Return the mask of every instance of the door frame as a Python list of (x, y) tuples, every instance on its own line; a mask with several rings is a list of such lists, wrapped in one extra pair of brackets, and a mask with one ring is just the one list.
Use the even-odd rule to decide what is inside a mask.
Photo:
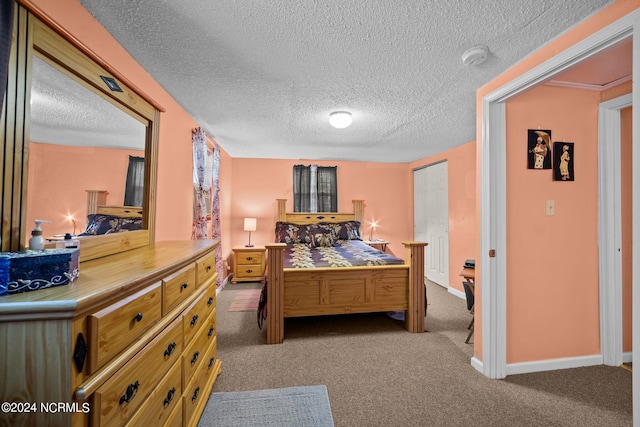
[[(633, 101), (638, 104), (640, 97), (640, 31), (633, 30), (640, 27), (640, 9), (632, 12), (488, 94), (482, 98), (483, 109), (481, 121), (481, 143), (477, 150), (480, 160), (479, 182), (480, 186), (480, 228), (479, 265), (481, 311), (482, 361), (475, 355), (470, 363), (488, 378), (505, 378), (507, 373), (506, 354), (507, 343), (506, 338), (507, 308), (506, 299), (507, 256), (506, 231), (506, 124), (505, 101), (512, 97), (633, 34)], [(640, 242), (640, 174), (634, 174), (632, 183), (633, 241)], [(640, 349), (640, 298), (633, 298), (633, 346)], [(640, 424), (640, 370), (635, 370), (633, 376), (634, 422)], [(633, 295), (640, 294), (640, 250), (632, 253), (633, 275)], [(640, 150), (633, 150), (633, 170), (640, 170)], [(633, 128), (633, 145), (637, 146), (640, 141), (640, 126)], [(640, 109), (633, 109), (633, 122), (640, 123)], [(640, 352), (634, 352), (633, 361), (640, 366)]]
[(604, 365), (617, 366), (623, 363), (622, 279), (621, 180), (621, 142), (620, 111), (632, 105), (632, 93), (599, 104), (598, 120), (598, 208), (599, 274), (600, 314), (600, 336), (602, 357)]

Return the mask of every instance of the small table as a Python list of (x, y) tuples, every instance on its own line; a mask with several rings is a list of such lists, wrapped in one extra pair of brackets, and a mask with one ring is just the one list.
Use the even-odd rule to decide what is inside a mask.
[(232, 283), (252, 281), (253, 282), (264, 282), (266, 258), (266, 248), (263, 246), (253, 246), (249, 247), (245, 246), (237, 246), (232, 248), (234, 256), (234, 275), (231, 281)]
[(387, 241), (383, 239), (376, 239), (374, 240), (364, 240), (364, 243), (370, 246), (375, 247), (379, 247), (381, 251), (386, 252), (386, 248), (387, 246), (390, 242)]

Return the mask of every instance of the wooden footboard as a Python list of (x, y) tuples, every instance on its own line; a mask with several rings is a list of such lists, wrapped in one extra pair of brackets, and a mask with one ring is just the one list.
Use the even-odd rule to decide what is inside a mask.
[(426, 242), (403, 242), (405, 249), (405, 265), (339, 268), (284, 269), (283, 251), (286, 245), (281, 243), (267, 244), (267, 299), (268, 303), (267, 322), (267, 344), (283, 343), (284, 335), (284, 318), (336, 314), (396, 311), (405, 311), (405, 326), (409, 332), (418, 333), (424, 332), (425, 302), (424, 269), (424, 249)]

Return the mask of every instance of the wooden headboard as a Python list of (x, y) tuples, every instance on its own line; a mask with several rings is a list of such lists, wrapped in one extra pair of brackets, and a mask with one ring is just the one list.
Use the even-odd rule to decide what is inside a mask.
[(125, 206), (107, 205), (106, 202), (108, 191), (102, 190), (86, 190), (87, 194), (87, 215), (98, 213), (100, 214), (127, 217), (142, 218), (143, 208), (136, 206)]
[(142, 218), (143, 208), (134, 206), (124, 206), (102, 205), (98, 205), (96, 213), (124, 217)]
[(277, 199), (278, 203), (278, 221), (288, 222), (296, 224), (312, 224), (320, 222), (339, 222), (356, 220), (356, 221), (362, 222), (364, 200), (353, 200), (353, 213), (336, 213), (332, 212), (320, 213), (291, 213), (286, 212), (286, 203), (287, 199)]

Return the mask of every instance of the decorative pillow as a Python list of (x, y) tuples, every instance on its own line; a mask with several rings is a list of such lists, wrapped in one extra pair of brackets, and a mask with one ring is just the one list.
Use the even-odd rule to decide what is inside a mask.
[(87, 217), (87, 225), (85, 231), (80, 235), (99, 235), (112, 233), (117, 231), (118, 224), (118, 220), (114, 217), (109, 215), (99, 214), (89, 214)]
[(138, 230), (141, 229), (142, 222), (142, 218), (123, 217), (111, 215), (99, 214), (89, 214), (87, 217), (87, 226), (83, 233), (79, 234), (84, 236), (91, 235), (98, 235), (109, 234), (122, 231)]
[(278, 243), (288, 243), (286, 244), (302, 243), (311, 244), (311, 238), (309, 232), (309, 225), (301, 225), (285, 222), (277, 222), (275, 229), (275, 241)]
[(318, 224), (314, 224), (309, 226), (311, 238), (311, 247), (329, 247), (334, 246), (335, 242), (335, 238), (332, 225), (327, 223), (320, 223)]
[(333, 224), (333, 228), (334, 236), (336, 240), (362, 240), (359, 231), (361, 223), (358, 221), (346, 221)]

